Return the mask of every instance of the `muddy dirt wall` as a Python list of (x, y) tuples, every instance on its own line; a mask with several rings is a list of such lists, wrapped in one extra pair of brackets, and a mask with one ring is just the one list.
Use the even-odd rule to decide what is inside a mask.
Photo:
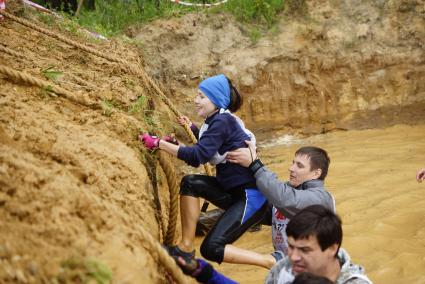
[(282, 14), (279, 23), (264, 37), (254, 44), (249, 38), (249, 28), (236, 23), (230, 16), (211, 14), (206, 16), (199, 14), (192, 15), (176, 20), (162, 20), (140, 30), (133, 30), (128, 33), (141, 40), (146, 47), (146, 52), (151, 72), (163, 80), (177, 101), (186, 106), (187, 113), (191, 114), (190, 101), (200, 79), (212, 74), (223, 72), (236, 82), (246, 99), (240, 114), (253, 130), (266, 132), (271, 129), (282, 129), (309, 134), (341, 129), (373, 128), (398, 123), (417, 123), (425, 120), (425, 84), (422, 79), (425, 74), (424, 38), (425, 34), (425, 7), (422, 1), (395, 0), (391, 1), (308, 1), (308, 13), (303, 16), (292, 16), (289, 12)]
[[(0, 73), (0, 283), (86, 283), (95, 279), (112, 279), (120, 283), (165, 283), (164, 272), (157, 255), (147, 243), (142, 231), (148, 232), (155, 240), (162, 241), (168, 225), (169, 194), (165, 175), (159, 167), (153, 154), (147, 153), (137, 140), (138, 133), (157, 127), (164, 131), (170, 131), (172, 117), (167, 107), (151, 95), (141, 79), (122, 66), (81, 50), (6, 18), (0, 25), (0, 65), (45, 81), (52, 86), (59, 86), (96, 104), (92, 107), (74, 102), (61, 95), (54, 94), (49, 87), (40, 88), (22, 80)], [(69, 29), (69, 23), (22, 8), (20, 1), (8, 1), (7, 11), (50, 31), (109, 55), (117, 56), (141, 67), (142, 58), (138, 49), (119, 40), (99, 41), (89, 36), (86, 32)]]

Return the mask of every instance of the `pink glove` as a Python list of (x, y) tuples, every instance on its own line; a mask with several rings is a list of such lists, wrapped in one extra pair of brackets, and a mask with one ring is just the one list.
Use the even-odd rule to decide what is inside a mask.
[[(5, 4), (5, 0), (0, 0), (0, 8), (1, 10), (5, 10), (6, 8)], [(0, 20), (3, 20), (4, 18), (1, 14), (0, 16)]]
[(160, 138), (156, 137), (157, 136), (152, 136), (146, 133), (139, 135), (139, 140), (143, 143), (146, 148), (150, 150), (154, 150), (158, 148), (159, 146), (159, 144)]
[(163, 140), (170, 143), (177, 145), (179, 145), (179, 142), (178, 141), (173, 134), (169, 134), (171, 135), (167, 135), (162, 138), (162, 140)]

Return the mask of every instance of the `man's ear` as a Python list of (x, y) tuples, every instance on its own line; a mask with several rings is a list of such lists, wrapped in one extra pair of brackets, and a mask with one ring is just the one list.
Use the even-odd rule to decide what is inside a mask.
[(329, 247), (328, 248), (330, 251), (331, 255), (336, 256), (336, 255), (338, 251), (339, 246), (336, 242), (335, 244), (333, 244)]
[(313, 179), (319, 179), (319, 177), (320, 177), (322, 173), (322, 169), (318, 168), (320, 169), (315, 169), (313, 172)]

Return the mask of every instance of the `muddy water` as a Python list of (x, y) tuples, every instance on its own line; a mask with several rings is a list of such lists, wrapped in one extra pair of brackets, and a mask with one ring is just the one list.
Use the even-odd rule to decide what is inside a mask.
[[(425, 283), (425, 183), (418, 184), (415, 180), (416, 170), (425, 166), (425, 125), (414, 126), (399, 125), (384, 129), (338, 132), (301, 139), (286, 136), (275, 145), (267, 143), (267, 147), (263, 148), (260, 155), (268, 167), (277, 173), (282, 179), (286, 179), (288, 166), (296, 149), (303, 145), (316, 145), (327, 150), (331, 158), (331, 165), (326, 183), (329, 190), (336, 198), (337, 210), (343, 221), (344, 238), (343, 245), (349, 252), (354, 262), (364, 266), (369, 277), (376, 283)], [(223, 264), (215, 266), (218, 270), (242, 283), (262, 283), (267, 272), (265, 269), (242, 265)], [(271, 250), (270, 237), (270, 228), (265, 228), (259, 232), (246, 233), (235, 245), (264, 253)]]

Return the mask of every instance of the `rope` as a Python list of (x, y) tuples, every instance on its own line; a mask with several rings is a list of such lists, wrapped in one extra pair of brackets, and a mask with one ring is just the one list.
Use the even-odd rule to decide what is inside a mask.
[[(170, 161), (164, 156), (166, 154), (161, 152), (158, 158), (160, 162), (161, 166), (166, 174), (168, 186), (170, 191), (170, 212), (169, 223), (168, 228), (166, 233), (162, 235), (166, 235), (165, 240), (165, 244), (171, 244), (175, 236), (177, 215), (178, 189), (176, 181), (176, 176)], [(4, 74), (10, 78), (21, 81), (46, 89), (48, 89), (57, 94), (61, 94), (68, 98), (72, 98), (75, 102), (75, 96), (70, 92), (60, 87), (52, 85), (46, 82), (28, 74), (18, 71), (12, 69), (6, 66), (0, 65), (0, 73)], [(0, 51), (11, 51), (16, 55), (20, 55), (20, 54), (9, 49), (5, 48), (3, 49), (0, 45)], [(82, 104), (81, 100), (77, 100), (77, 102), (86, 106), (92, 106), (84, 101)]]
[(178, 186), (176, 180), (176, 175), (173, 167), (169, 158), (169, 155), (162, 151), (158, 151), (158, 159), (163, 170), (166, 176), (167, 181), (170, 193), (169, 222), (166, 235), (164, 239), (164, 245), (172, 245), (175, 237), (176, 228), (178, 212)]
[(141, 239), (147, 244), (148, 248), (152, 255), (157, 255), (159, 261), (168, 272), (170, 272), (171, 276), (176, 282), (180, 284), (184, 284), (188, 283), (189, 278), (185, 276), (174, 260), (166, 251), (152, 236), (145, 228), (137, 223), (132, 222), (129, 224), (128, 220), (124, 215), (122, 211), (118, 210), (115, 206), (109, 206), (107, 209), (105, 205), (101, 199), (100, 201), (98, 196), (94, 195), (89, 195), (84, 189), (80, 192), (92, 200), (96, 205), (101, 206), (106, 210), (110, 210), (113, 215), (121, 217), (124, 224), (134, 226), (136, 235), (140, 234)]
[(23, 58), (24, 56), (17, 52), (4, 46), (0, 45), (0, 51), (1, 51), (8, 54), (19, 58)]
[(121, 61), (124, 62), (124, 61), (102, 53), (93, 48), (84, 45), (69, 39), (61, 35), (40, 27), (24, 19), (15, 16), (3, 10), (0, 10), (0, 14), (13, 20), (16, 22), (28, 27), (41, 33), (43, 33), (56, 39), (63, 42), (78, 48), (95, 55), (109, 60), (115, 62)]
[[(177, 187), (175, 174), (169, 160), (165, 156), (164, 158), (165, 153), (160, 152), (159, 160), (163, 169), (166, 174), (170, 192), (170, 198), (172, 202), (170, 204), (170, 219), (166, 239), (166, 243), (171, 243), (174, 238), (176, 226), (177, 208)], [(159, 260), (167, 271), (171, 272), (173, 278), (179, 283), (187, 283), (186, 279), (180, 268), (178, 268), (175, 262), (155, 239), (142, 227), (138, 225), (139, 232), (141, 233), (142, 237), (148, 244), (158, 255)], [(16, 71), (10, 68), (0, 65), (0, 72), (11, 78), (23, 81), (39, 87), (45, 88), (49, 87), (55, 93), (64, 95), (67, 97), (72, 96), (72, 99), (75, 99), (70, 92), (59, 87), (50, 85), (44, 81), (22, 72)]]
[(83, 98), (74, 96), (74, 94), (58, 86), (55, 86), (43, 80), (37, 78), (33, 76), (20, 71), (18, 71), (0, 64), (0, 73), (2, 73), (10, 78), (20, 81), (51, 91), (56, 94), (61, 95), (73, 102), (95, 109), (99, 109), (101, 107), (96, 103), (90, 102), (87, 98)]
[(221, 5), (227, 2), (229, 0), (225, 0), (215, 3), (192, 3), (183, 1), (175, 0), (169, 0), (174, 3), (186, 6), (206, 7), (210, 7), (217, 6)]
[(178, 267), (174, 260), (157, 241), (153, 238), (151, 234), (146, 231), (143, 227), (137, 226), (143, 238), (148, 244), (152, 248), (154, 248), (154, 253), (155, 251), (158, 255), (159, 262), (163, 264), (164, 268), (172, 274), (172, 278), (178, 283), (187, 283), (187, 277), (183, 274), (182, 270)]
[[(23, 25), (57, 39), (57, 40), (61, 41), (85, 51), (102, 58), (109, 60), (109, 61), (119, 63), (126, 67), (133, 73), (140, 76), (145, 86), (149, 88), (153, 88), (156, 94), (158, 94), (163, 101), (177, 117), (183, 116), (172, 103), (165, 95), (154, 81), (142, 70), (138, 67), (122, 59), (100, 52), (93, 48), (84, 45), (69, 39), (61, 35), (55, 33), (46, 29), (40, 27), (24, 19), (15, 16), (3, 10), (0, 10), (0, 14), (1, 14)], [(186, 132), (191, 139), (192, 143), (196, 143), (198, 141), (190, 129), (189, 125), (183, 125)], [(207, 175), (212, 176), (212, 171), (209, 165), (205, 164), (204, 167)]]
[[(124, 60), (98, 51), (93, 48), (84, 45), (48, 30), (40, 27), (24, 19), (19, 18), (1, 9), (0, 14), (32, 29), (87, 52), (110, 61), (121, 64), (134, 74), (139, 75), (143, 83), (148, 89), (152, 89), (156, 93), (177, 117), (183, 116), (165, 95), (154, 81), (142, 70), (138, 67)], [(0, 65), (0, 72), (5, 74), (13, 78), (21, 80), (43, 88), (49, 88), (57, 94), (61, 94), (73, 101), (87, 105), (87, 102), (81, 102), (81, 99), (75, 97), (69, 92), (59, 87), (53, 86), (30, 75), (15, 71), (9, 68)], [(154, 248), (158, 254), (160, 262), (172, 273), (172, 277), (179, 283), (186, 283), (183, 273), (177, 267), (174, 261), (165, 251), (158, 242), (154, 240), (152, 236), (141, 228), (141, 232), (149, 245)], [(170, 193), (170, 214), (177, 217), (177, 192), (174, 177), (174, 181), (169, 185)], [(165, 242), (172, 242), (174, 238), (175, 226), (170, 216), (169, 231), (168, 229)], [(183, 125), (186, 132), (194, 144), (198, 141), (190, 129), (189, 125)], [(204, 167), (207, 174), (212, 176), (212, 172), (210, 166), (205, 163)], [(160, 160), (164, 158), (159, 157), (160, 163), (163, 167), (164, 171), (170, 173), (167, 169), (168, 165)]]

